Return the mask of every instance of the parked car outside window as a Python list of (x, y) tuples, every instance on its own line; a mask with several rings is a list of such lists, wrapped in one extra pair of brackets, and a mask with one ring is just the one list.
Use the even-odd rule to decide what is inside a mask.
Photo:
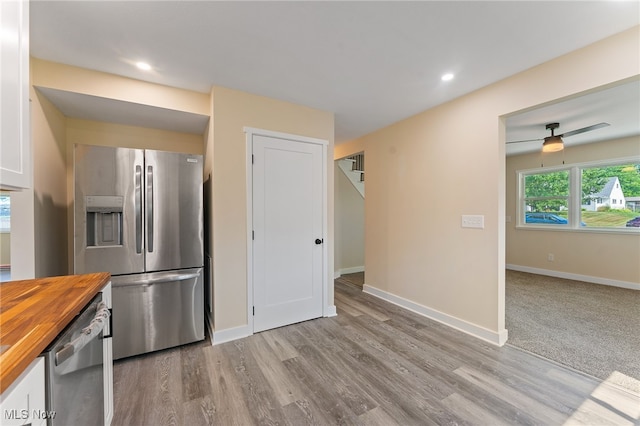
[(547, 213), (525, 213), (525, 223), (533, 223), (556, 224), (568, 224), (568, 220), (562, 217), (555, 214)]
[[(565, 218), (555, 214), (551, 213), (531, 212), (525, 213), (525, 223), (529, 223), (533, 224), (537, 223), (546, 224), (568, 224), (568, 220)], [(580, 226), (586, 226), (585, 222), (580, 222)]]
[(626, 222), (626, 227), (640, 227), (640, 216), (638, 216)]

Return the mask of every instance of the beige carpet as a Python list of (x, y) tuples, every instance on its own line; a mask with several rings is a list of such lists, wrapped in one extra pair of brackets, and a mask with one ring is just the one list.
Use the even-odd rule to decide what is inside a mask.
[(506, 271), (506, 325), (509, 335), (507, 344), (526, 350), (601, 379), (605, 379), (640, 393), (640, 291), (550, 277), (514, 271)]

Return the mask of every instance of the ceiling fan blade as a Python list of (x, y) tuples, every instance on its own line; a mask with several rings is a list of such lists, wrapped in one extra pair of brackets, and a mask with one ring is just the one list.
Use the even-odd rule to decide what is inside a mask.
[(543, 138), (540, 138), (536, 139), (523, 140), (513, 141), (507, 141), (506, 144), (519, 143), (528, 142), (541, 141), (545, 140)]
[(568, 137), (579, 134), (594, 130), (605, 127), (609, 126), (611, 124), (604, 122), (589, 126), (579, 129), (572, 131), (566, 132), (557, 136), (564, 137)]

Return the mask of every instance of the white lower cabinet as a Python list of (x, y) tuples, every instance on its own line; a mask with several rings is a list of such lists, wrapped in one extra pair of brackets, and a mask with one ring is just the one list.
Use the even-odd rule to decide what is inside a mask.
[(0, 424), (4, 426), (12, 426), (27, 425), (40, 426), (46, 424), (46, 420), (49, 415), (46, 410), (45, 403), (45, 374), (44, 359), (38, 356), (11, 385), (2, 395), (0, 399)]
[[(104, 422), (105, 426), (109, 426), (113, 418), (114, 410), (113, 379), (113, 364), (112, 341), (111, 337), (103, 338), (104, 384), (104, 414), (105, 418)], [(109, 309), (112, 309), (111, 283), (109, 283), (102, 291), (103, 300)], [(112, 332), (110, 325), (112, 321), (109, 321), (106, 326), (103, 332), (105, 336), (110, 336)]]

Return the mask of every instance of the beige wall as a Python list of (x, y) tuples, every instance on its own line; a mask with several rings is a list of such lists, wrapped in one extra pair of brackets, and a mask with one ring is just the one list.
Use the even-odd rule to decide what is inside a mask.
[(35, 276), (40, 277), (62, 275), (67, 275), (67, 234), (66, 219), (67, 207), (66, 184), (66, 161), (67, 149), (65, 141), (65, 127), (66, 119), (56, 107), (40, 94), (34, 91), (31, 87), (32, 134), (34, 169), (35, 213), (34, 217), (35, 231)]
[[(246, 140), (243, 128), (248, 127), (329, 140), (327, 169), (329, 214), (327, 235), (329, 258), (329, 271), (333, 271), (333, 178), (333, 164), (331, 160), (334, 138), (334, 118), (332, 113), (318, 110), (222, 87), (214, 87), (212, 93), (215, 122), (213, 128), (213, 137), (208, 139), (207, 154), (213, 153), (213, 198), (212, 202), (213, 228), (214, 294), (214, 320), (216, 332), (247, 325), (247, 229)], [(333, 300), (333, 282), (329, 276), (330, 288), (329, 301)]]
[(204, 137), (201, 135), (117, 124), (96, 121), (68, 118), (66, 128), (66, 137), (69, 149), (75, 144), (81, 144), (132, 148), (141, 149), (152, 149), (165, 151), (180, 152), (203, 155), (204, 151)]
[(364, 152), (366, 148), (364, 141), (364, 139), (358, 139), (346, 142), (345, 142), (335, 146), (333, 159), (337, 160), (360, 153)]
[[(563, 232), (516, 229), (516, 210), (518, 199), (518, 187), (517, 170), (537, 169), (540, 165), (540, 152), (507, 157), (506, 166), (507, 183), (506, 188), (506, 215), (511, 216), (512, 221), (506, 224), (506, 264), (581, 275), (636, 284), (640, 286), (640, 267), (637, 262), (640, 257), (640, 239), (638, 235), (589, 232)], [(544, 161), (546, 167), (562, 164), (563, 159), (567, 165), (578, 163), (601, 160), (640, 156), (640, 136), (566, 148), (564, 154), (545, 154)], [(548, 262), (547, 253), (554, 253), (554, 262)]]
[(344, 173), (336, 163), (335, 168), (335, 267), (336, 272), (350, 268), (364, 268), (364, 224), (365, 218), (364, 203), (364, 199)]
[[(367, 160), (366, 231), (365, 263), (368, 284), (379, 289), (504, 337), (505, 182), (504, 115), (639, 75), (640, 57), (639, 26), (633, 29), (556, 59), (361, 138)], [(460, 228), (462, 214), (485, 215), (484, 230)]]
[(8, 232), (0, 232), (0, 265), (9, 265), (11, 260), (10, 251), (10, 246), (11, 234)]

